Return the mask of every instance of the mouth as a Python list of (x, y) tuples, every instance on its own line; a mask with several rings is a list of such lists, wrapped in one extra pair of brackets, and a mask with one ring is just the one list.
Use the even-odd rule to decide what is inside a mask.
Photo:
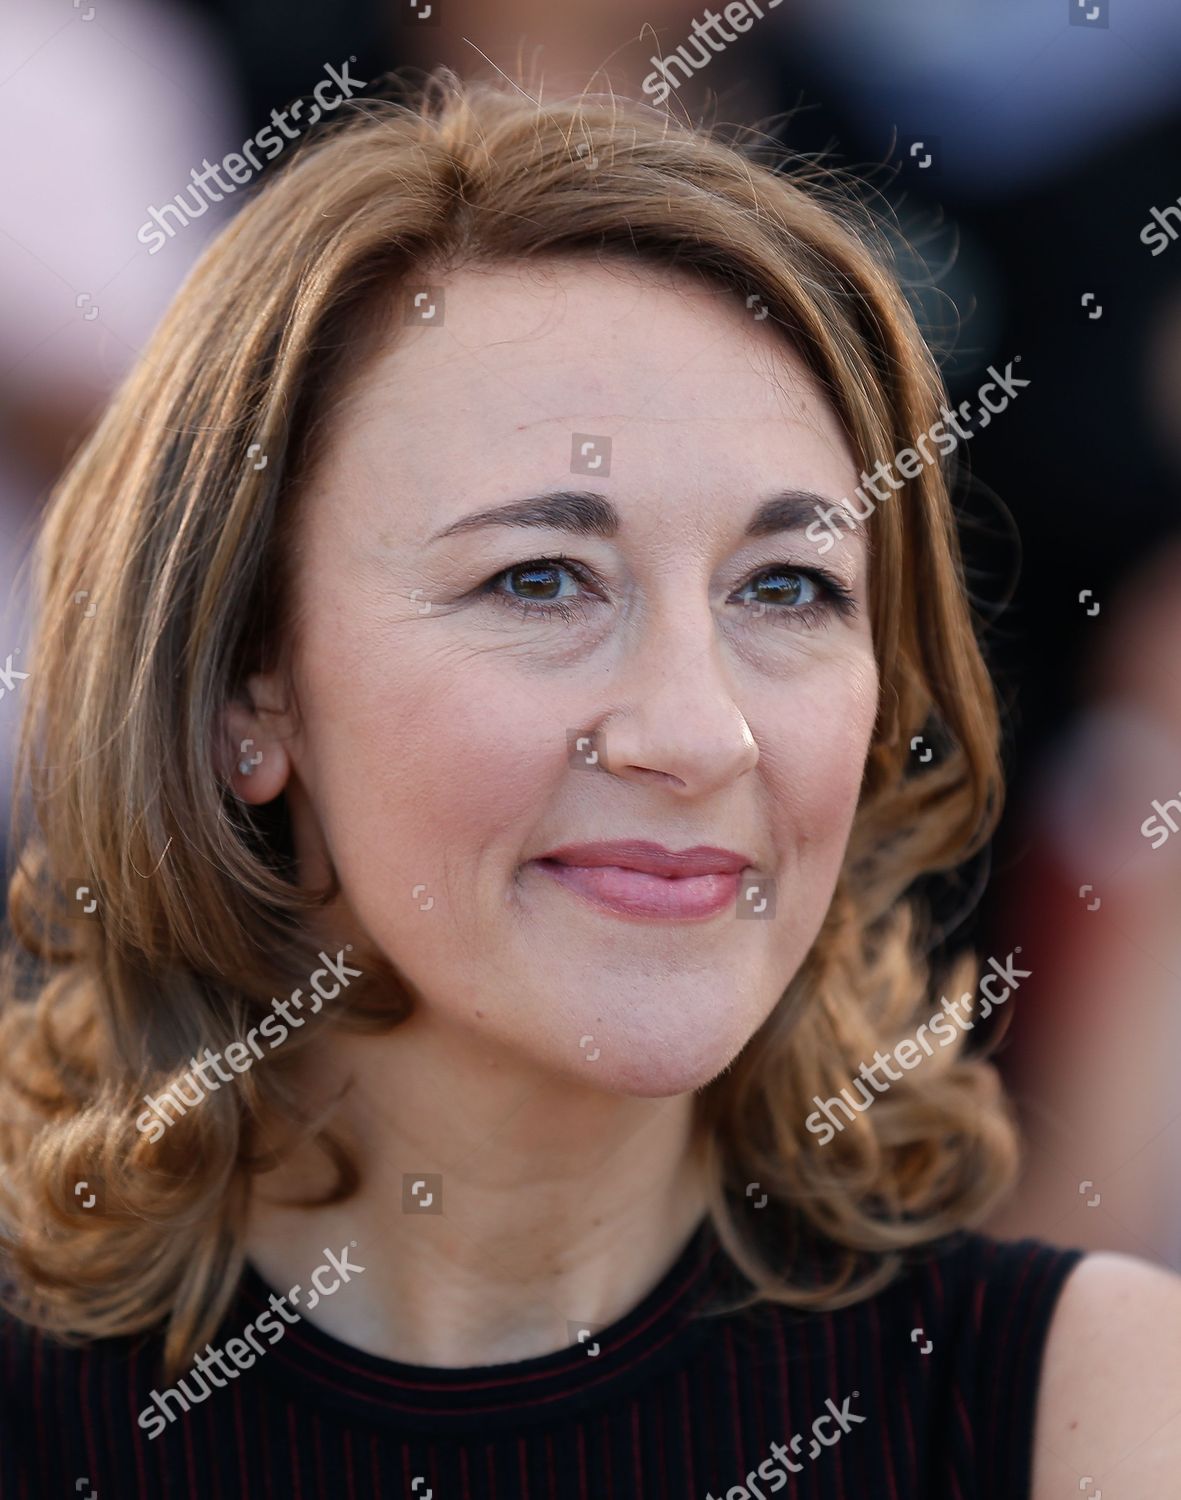
[(753, 863), (744, 853), (702, 845), (676, 852), (645, 841), (616, 841), (604, 843), (565, 846), (528, 862), (553, 881), (601, 911), (621, 917), (672, 920), (703, 920), (737, 905), (742, 872)]

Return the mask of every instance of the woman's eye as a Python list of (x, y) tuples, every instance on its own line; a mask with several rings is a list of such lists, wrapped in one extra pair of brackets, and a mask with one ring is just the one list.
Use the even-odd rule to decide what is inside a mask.
[(753, 588), (755, 597), (751, 602), (769, 607), (807, 605), (812, 603), (820, 597), (820, 587), (818, 581), (800, 571), (784, 569), (778, 569), (758, 575), (743, 587)]
[[(810, 626), (820, 624), (832, 613), (853, 615), (857, 604), (848, 588), (825, 570), (777, 565), (763, 570), (743, 585), (736, 597), (757, 618), (766, 618), (779, 623)], [(480, 592), (527, 617), (575, 617), (596, 594), (587, 575), (563, 556), (528, 560), (502, 570), (484, 583)]]
[(738, 591), (741, 602), (748, 604), (757, 615), (777, 619), (783, 623), (819, 623), (825, 615), (833, 611), (845, 616), (855, 613), (856, 603), (850, 590), (833, 575), (822, 569), (800, 568), (777, 565), (758, 573)]
[[(509, 607), (516, 606), (522, 614), (571, 616), (588, 602), (584, 591), (586, 579), (563, 558), (532, 559), (503, 570), (483, 585), (483, 592)], [(571, 582), (577, 587), (565, 587)]]

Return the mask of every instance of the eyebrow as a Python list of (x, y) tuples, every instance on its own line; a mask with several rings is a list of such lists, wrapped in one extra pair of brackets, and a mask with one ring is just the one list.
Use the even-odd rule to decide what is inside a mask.
[[(608, 498), (596, 492), (562, 490), (527, 498), (460, 517), (432, 536), (431, 542), (459, 533), (491, 526), (554, 529), (610, 539), (616, 536), (622, 524), (618, 510)], [(840, 504), (811, 491), (794, 489), (777, 492), (760, 503), (745, 528), (744, 537), (761, 538), (781, 532), (803, 530), (816, 518), (820, 509)]]

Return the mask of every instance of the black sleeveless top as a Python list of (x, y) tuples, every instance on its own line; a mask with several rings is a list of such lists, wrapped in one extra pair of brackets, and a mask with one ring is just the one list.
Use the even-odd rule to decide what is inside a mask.
[[(265, 1322), (271, 1289), (250, 1269), (206, 1363), (209, 1379), (187, 1370), (183, 1389), (166, 1385), (156, 1339), (110, 1340), (74, 1347), (60, 1345), (11, 1320), (0, 1323), (0, 1500), (232, 1500), (379, 1500), (757, 1500), (780, 1491), (790, 1500), (1028, 1500), (1039, 1373), (1046, 1334), (1060, 1288), (1084, 1252), (961, 1233), (925, 1253), (877, 1296), (833, 1313), (801, 1313), (763, 1302), (748, 1310), (703, 1316), (721, 1298), (736, 1299), (747, 1287), (705, 1219), (657, 1285), (623, 1318), (590, 1332), (570, 1325), (570, 1345), (547, 1355), (501, 1365), (448, 1369), (407, 1365), (359, 1352), (306, 1322)], [(284, 1329), (245, 1369), (211, 1357), (255, 1322)]]

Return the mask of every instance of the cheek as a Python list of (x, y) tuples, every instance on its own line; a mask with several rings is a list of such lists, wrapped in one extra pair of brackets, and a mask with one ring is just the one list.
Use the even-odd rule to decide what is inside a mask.
[(450, 651), (415, 652), (396, 638), (366, 653), (371, 666), (363, 674), (340, 671), (330, 651), (320, 651), (305, 690), (313, 711), (305, 711), (307, 758), (303, 767), (335, 861), (364, 849), (371, 871), (410, 872), (416, 880), (443, 872), (460, 880), (476, 875), (475, 855), (500, 840), (517, 848), (545, 798), (547, 781), (564, 774), (564, 740), (542, 695), (516, 684), (491, 658)]
[(835, 880), (855, 813), (877, 709), (877, 674), (872, 660), (855, 671), (823, 676), (801, 687), (757, 736), (762, 748), (760, 764), (774, 803), (774, 820), (780, 833), (780, 847), (791, 857), (824, 863)]

